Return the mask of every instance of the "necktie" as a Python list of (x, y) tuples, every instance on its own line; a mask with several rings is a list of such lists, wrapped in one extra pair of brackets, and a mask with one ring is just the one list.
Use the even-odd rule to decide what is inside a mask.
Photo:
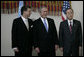
[(48, 31), (48, 27), (46, 21), (46, 19), (44, 19), (44, 25), (46, 29), (47, 33)]
[(72, 29), (71, 20), (70, 23), (70, 31), (72, 34)]

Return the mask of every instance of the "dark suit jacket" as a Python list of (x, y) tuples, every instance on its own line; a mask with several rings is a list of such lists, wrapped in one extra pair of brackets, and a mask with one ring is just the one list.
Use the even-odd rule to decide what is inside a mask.
[(28, 19), (29, 27), (29, 32), (27, 29), (21, 17), (14, 19), (12, 27), (12, 48), (17, 47), (18, 47), (19, 50), (24, 52), (24, 50), (31, 51), (32, 43), (32, 39), (33, 41), (32, 36), (32, 27), (31, 27), (33, 23), (31, 19)]
[(72, 35), (70, 32), (69, 28), (68, 21), (66, 20), (62, 22), (61, 22), (59, 31), (59, 35), (60, 47), (65, 47), (63, 48), (67, 51), (72, 50), (70, 49), (76, 50), (76, 48), (79, 48), (77, 47), (82, 46), (82, 34), (81, 23), (78, 21), (73, 19), (73, 24), (72, 31)]
[(54, 23), (53, 19), (47, 18), (49, 26), (49, 28), (48, 32), (47, 32), (43, 23), (40, 17), (39, 20), (38, 18), (35, 22), (34, 20), (34, 28), (33, 29), (34, 33), (33, 31), (34, 35), (34, 46), (35, 48), (38, 47), (40, 48), (40, 53), (42, 51), (43, 52), (50, 51), (54, 50), (53, 53), (55, 50), (54, 51), (55, 44), (58, 44), (58, 40), (56, 28)]

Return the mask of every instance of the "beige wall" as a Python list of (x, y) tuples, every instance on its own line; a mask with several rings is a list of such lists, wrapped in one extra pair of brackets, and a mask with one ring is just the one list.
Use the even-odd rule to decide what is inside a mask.
[[(1, 56), (14, 56), (14, 53), (12, 49), (11, 48), (11, 44), (12, 46), (11, 41), (11, 33), (12, 23), (15, 17), (16, 19), (18, 16), (18, 14), (16, 13), (14, 14), (8, 14), (10, 15), (6, 14), (1, 14)], [(74, 18), (80, 21), (81, 21), (82, 27), (83, 29), (83, 2), (81, 1), (72, 1), (72, 7), (74, 11)], [(59, 25), (62, 20), (60, 16), (49, 16), (47, 17), (53, 18), (57, 29), (57, 33), (59, 30)], [(34, 20), (38, 18), (39, 17), (40, 17), (39, 13), (38, 12), (36, 13), (33, 12), (31, 16), (29, 17), (32, 18)], [(56, 51), (58, 56), (61, 56), (62, 54), (62, 53), (59, 49)], [(37, 55), (35, 51), (33, 51), (33, 54), (34, 56)], [(80, 50), (80, 55), (83, 55), (83, 51), (81, 52)]]

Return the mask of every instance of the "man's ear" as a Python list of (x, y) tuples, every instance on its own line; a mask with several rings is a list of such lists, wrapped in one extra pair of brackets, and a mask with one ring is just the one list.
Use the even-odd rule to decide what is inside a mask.
[(41, 15), (41, 12), (38, 13)]

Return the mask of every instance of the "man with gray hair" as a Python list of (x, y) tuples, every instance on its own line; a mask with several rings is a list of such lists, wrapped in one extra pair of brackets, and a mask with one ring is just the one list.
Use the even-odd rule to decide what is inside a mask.
[(49, 18), (47, 18), (48, 13), (48, 9), (46, 7), (43, 7), (40, 9), (40, 13), (41, 17), (35, 21), (34, 22), (33, 30), (34, 36), (34, 47), (36, 51), (38, 54), (38, 56), (55, 56), (55, 51), (58, 47), (58, 39), (57, 34), (56, 27), (54, 23), (53, 19)]

